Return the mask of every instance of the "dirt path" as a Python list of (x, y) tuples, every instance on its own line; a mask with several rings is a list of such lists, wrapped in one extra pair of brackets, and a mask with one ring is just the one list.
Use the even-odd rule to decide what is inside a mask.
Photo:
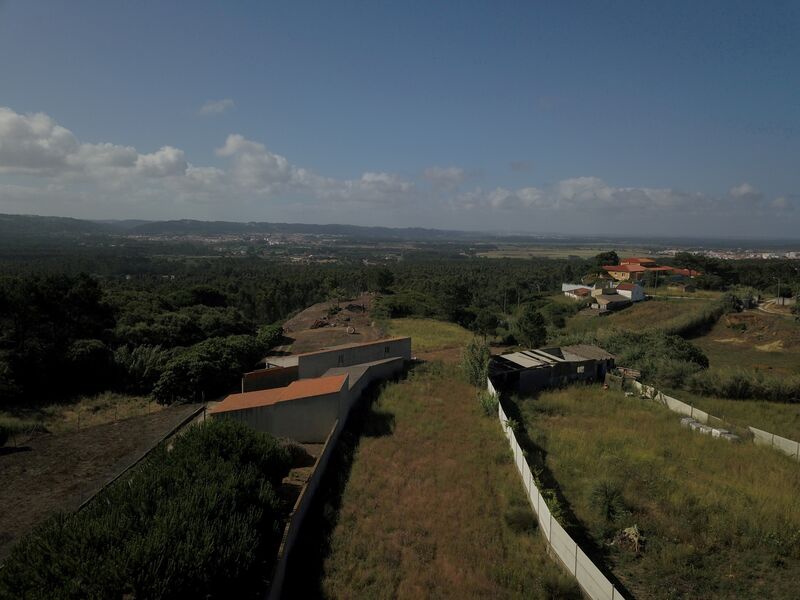
[(0, 562), (4, 561), (15, 541), (52, 513), (59, 511), (74, 511), (88, 498), (94, 495), (108, 481), (125, 470), (137, 459), (152, 448), (168, 433), (193, 413), (199, 404), (170, 407), (156, 413), (61, 434), (46, 434), (34, 437), (18, 447), (5, 447), (0, 450)]

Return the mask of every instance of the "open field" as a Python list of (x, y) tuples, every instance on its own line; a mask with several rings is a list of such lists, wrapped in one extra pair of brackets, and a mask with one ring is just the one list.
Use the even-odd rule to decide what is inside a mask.
[[(582, 259), (591, 258), (600, 253), (608, 251), (608, 246), (570, 246), (566, 245), (562, 246), (532, 245), (523, 244), (519, 245), (509, 245), (501, 246), (496, 249), (478, 253), (478, 256), (490, 258), (567, 258), (573, 257)], [(624, 250), (624, 255), (630, 255), (634, 256), (647, 255), (652, 250), (631, 247)]]
[(778, 375), (796, 373), (800, 372), (800, 323), (760, 313), (756, 311), (746, 311), (741, 313), (723, 316), (715, 326), (705, 335), (691, 339), (692, 343), (701, 348), (709, 358), (710, 367), (746, 368), (765, 371)]
[[(800, 596), (800, 474), (796, 462), (769, 449), (751, 444), (732, 444), (681, 428), (677, 415), (660, 406), (597, 387), (574, 387), (545, 393), (534, 399), (519, 400), (510, 407), (523, 423), (521, 443), (528, 446), (532, 464), (544, 467), (542, 478), (562, 493), (561, 508), (577, 535), (587, 535), (610, 568), (636, 598), (787, 598)], [(644, 537), (638, 551), (618, 536), (622, 530), (635, 525)]]
[(683, 318), (687, 313), (703, 308), (708, 305), (708, 300), (685, 300), (681, 299), (671, 300), (658, 299), (637, 303), (618, 312), (605, 316), (579, 314), (567, 320), (566, 333), (581, 333), (603, 329), (615, 329), (633, 331), (669, 326), (671, 321)]
[(20, 422), (29, 427), (35, 424), (51, 433), (61, 433), (78, 430), (88, 427), (114, 422), (132, 417), (153, 414), (163, 409), (164, 405), (159, 404), (146, 397), (129, 395), (112, 392), (104, 392), (91, 396), (85, 396), (73, 402), (18, 409), (13, 413), (0, 411), (0, 424), (5, 421), (11, 423)]
[(463, 348), (473, 336), (471, 332), (456, 324), (432, 319), (402, 318), (389, 321), (388, 333), (392, 336), (412, 336), (412, 349), (414, 353), (424, 353), (452, 348)]
[[(323, 512), (333, 524), (316, 574), (309, 573), (309, 561), (302, 555), (291, 583), (291, 597), (364, 598), (580, 598), (576, 587), (546, 554), (544, 541), (535, 529), (535, 522), (497, 419), (482, 415), (475, 397), (476, 390), (462, 381), (454, 367), (432, 362), (417, 366), (406, 380), (386, 386), (363, 419), (363, 435), (353, 443), (351, 468), (339, 496), (326, 502)], [(319, 537), (319, 529), (314, 527), (313, 536)]]
[(77, 509), (82, 502), (95, 493), (110, 479), (124, 470), (196, 409), (198, 405), (180, 405), (167, 408), (153, 414), (95, 426), (65, 433), (36, 435), (18, 446), (0, 448), (0, 514), (0, 562), (5, 557), (14, 541), (46, 517), (57, 511), (71, 511)]

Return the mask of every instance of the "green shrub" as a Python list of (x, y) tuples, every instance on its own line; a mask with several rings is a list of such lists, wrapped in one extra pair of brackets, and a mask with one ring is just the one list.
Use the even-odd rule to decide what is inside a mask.
[(74, 514), (58, 514), (40, 525), (14, 548), (0, 574), (0, 597), (58, 598), (208, 598), (250, 595), (259, 582), (265, 554), (278, 541), (283, 510), (272, 485), (289, 471), (288, 452), (271, 436), (261, 434), (235, 422), (222, 420), (195, 427), (175, 440), (171, 452), (160, 446), (134, 474), (103, 491), (85, 510)]
[(498, 414), (499, 402), (496, 396), (485, 390), (481, 390), (478, 394), (478, 399), (482, 412), (487, 416), (492, 416), (496, 417)]
[(518, 533), (532, 533), (536, 531), (538, 523), (530, 507), (526, 507), (512, 506), (504, 512), (504, 520), (510, 529)]
[(614, 522), (621, 516), (627, 513), (626, 507), (624, 502), (622, 488), (618, 483), (607, 480), (602, 480), (595, 485), (592, 490), (590, 496), (590, 504), (595, 513), (608, 523)]
[(475, 336), (467, 345), (463, 352), (461, 366), (470, 384), (480, 388), (485, 388), (487, 384), (488, 370), (490, 355), (490, 351), (486, 341)]

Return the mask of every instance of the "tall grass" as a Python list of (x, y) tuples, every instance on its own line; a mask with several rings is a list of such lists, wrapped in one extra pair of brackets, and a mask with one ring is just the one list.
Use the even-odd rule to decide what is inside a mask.
[(547, 555), (543, 538), (539, 535), (498, 420), (485, 418), (476, 399), (476, 389), (465, 383), (457, 367), (436, 362), (417, 367), (405, 381), (386, 386), (373, 406), (371, 419), (393, 420), (392, 432), (362, 438), (356, 450), (330, 540), (330, 549), (322, 567), (321, 595), (337, 598), (439, 598), (580, 598), (576, 586)]
[[(625, 397), (621, 393), (593, 388), (577, 387), (548, 393), (518, 403), (525, 428), (533, 443), (544, 451), (547, 468), (552, 472), (580, 525), (599, 546), (607, 549), (607, 563), (635, 596), (653, 598), (799, 597), (800, 593), (800, 473), (796, 463), (769, 450), (749, 444), (731, 444), (680, 428), (677, 416), (656, 405)], [(647, 542), (639, 554), (626, 547), (618, 537), (622, 530), (637, 525)]]

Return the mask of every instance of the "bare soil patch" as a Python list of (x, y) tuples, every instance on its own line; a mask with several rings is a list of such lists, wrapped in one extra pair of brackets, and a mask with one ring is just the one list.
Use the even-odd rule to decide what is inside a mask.
[(16, 540), (48, 516), (59, 511), (74, 511), (87, 499), (102, 489), (106, 482), (128, 468), (132, 462), (154, 447), (159, 440), (197, 409), (197, 404), (167, 407), (156, 413), (65, 433), (37, 435), (13, 447), (0, 447), (0, 563), (4, 560)]
[(365, 294), (357, 298), (338, 301), (338, 310), (333, 315), (331, 309), (337, 306), (337, 302), (327, 301), (310, 306), (285, 323), (284, 328), (288, 343), (278, 348), (276, 353), (303, 353), (343, 344), (374, 341), (382, 337), (381, 331), (373, 324), (370, 313), (375, 296), (371, 294)]

